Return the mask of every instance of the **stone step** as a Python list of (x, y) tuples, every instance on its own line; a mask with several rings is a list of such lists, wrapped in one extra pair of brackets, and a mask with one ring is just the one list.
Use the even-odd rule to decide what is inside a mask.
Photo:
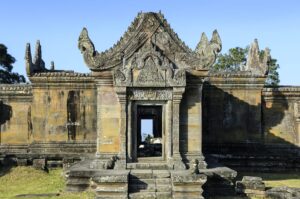
[(169, 178), (160, 178), (144, 179), (134, 178), (130, 178), (129, 180), (129, 184), (137, 184), (141, 183), (150, 184), (156, 184), (160, 185), (160, 184), (164, 185), (167, 184), (171, 184), (171, 179)]
[(128, 189), (130, 193), (139, 192), (170, 192), (172, 191), (172, 186), (167, 184), (168, 185), (160, 185), (150, 184), (152, 185), (146, 184), (130, 184), (128, 187)]
[(142, 179), (134, 178), (130, 178), (129, 181), (130, 186), (132, 184), (156, 184), (156, 179)]
[(155, 179), (157, 185), (164, 184), (162, 185), (167, 184), (171, 185), (171, 179), (169, 178), (159, 178)]
[(90, 182), (90, 178), (86, 178), (74, 177), (69, 177), (67, 180), (66, 184), (69, 185), (74, 185), (89, 184)]
[(127, 166), (128, 169), (140, 169), (144, 170), (144, 169), (161, 170), (165, 170), (169, 169), (168, 165), (165, 163), (152, 163), (148, 162), (150, 163), (128, 163)]
[(155, 199), (156, 197), (156, 193), (154, 192), (137, 192), (133, 193), (130, 193), (128, 198), (131, 199)]
[(152, 179), (153, 177), (153, 171), (151, 170), (131, 170), (130, 173), (129, 178), (132, 179)]
[(117, 199), (115, 198), (120, 199), (128, 199), (128, 198), (127, 194), (102, 194), (100, 195), (96, 195), (95, 199)]
[(129, 199), (172, 199), (172, 193), (170, 192), (138, 192), (136, 193), (130, 193), (129, 195)]
[(156, 192), (156, 198), (159, 199), (172, 199), (172, 192)]
[(155, 192), (156, 190), (156, 185), (154, 184), (130, 184), (128, 188), (129, 192), (129, 193), (142, 192)]
[(156, 185), (156, 192), (171, 192), (172, 190), (172, 186), (169, 184), (165, 184), (167, 185)]
[(166, 178), (170, 178), (171, 176), (170, 171), (166, 170), (154, 170), (152, 171), (153, 173), (153, 177), (157, 179)]
[(67, 183), (66, 187), (66, 191), (69, 192), (80, 192), (85, 191), (89, 188), (89, 184), (73, 185), (68, 185)]
[(108, 184), (102, 183), (104, 184), (98, 185), (98, 186), (95, 190), (96, 193), (123, 193), (127, 191), (128, 189), (128, 188), (127, 184), (122, 183), (118, 184)]

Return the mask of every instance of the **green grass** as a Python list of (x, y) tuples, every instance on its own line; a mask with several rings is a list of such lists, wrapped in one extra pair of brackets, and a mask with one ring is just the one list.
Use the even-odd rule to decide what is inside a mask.
[(59, 196), (47, 197), (34, 197), (34, 199), (39, 199), (37, 198), (46, 199), (52, 199), (56, 198), (57, 199), (61, 198), (66, 199), (90, 199), (94, 198), (94, 194), (91, 192), (73, 193), (69, 193), (64, 191), (65, 187), (65, 181), (62, 175), (62, 169), (52, 169), (47, 173), (43, 171), (37, 170), (31, 167), (16, 167), (11, 169), (8, 173), (0, 177), (0, 198), (3, 199), (15, 198), (16, 195), (25, 194), (36, 194), (55, 193), (59, 193)]

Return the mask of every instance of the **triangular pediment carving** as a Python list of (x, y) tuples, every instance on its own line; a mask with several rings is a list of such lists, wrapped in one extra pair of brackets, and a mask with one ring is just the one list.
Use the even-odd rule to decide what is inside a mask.
[(121, 39), (110, 49), (100, 53), (96, 51), (94, 45), (88, 35), (87, 29), (84, 28), (80, 34), (78, 46), (82, 53), (86, 63), (92, 71), (113, 70), (118, 70), (134, 56), (146, 45), (150, 43), (156, 46), (170, 61), (176, 65), (178, 69), (193, 70), (207, 70), (215, 61), (217, 53), (221, 50), (221, 41), (217, 32), (215, 30), (212, 37), (213, 38), (209, 41), (204, 33), (200, 41), (195, 50), (192, 50), (182, 42), (167, 22), (163, 15), (160, 13), (147, 12), (149, 13), (139, 13)]
[(143, 67), (140, 71), (137, 77), (135, 83), (136, 81), (137, 86), (140, 85), (149, 85), (149, 84), (153, 85), (158, 84), (162, 84), (165, 82), (164, 78), (161, 73), (161, 72), (157, 66), (154, 62), (152, 57), (147, 57), (145, 61), (145, 63)]
[(133, 55), (129, 60), (124, 60), (122, 67), (117, 67), (113, 71), (114, 81), (114, 85), (119, 86), (145, 87), (162, 87), (181, 86), (185, 86), (186, 82), (185, 75), (185, 69), (181, 69), (174, 63), (165, 55), (163, 54), (162, 50), (157, 47), (150, 41), (149, 41), (137, 51)]

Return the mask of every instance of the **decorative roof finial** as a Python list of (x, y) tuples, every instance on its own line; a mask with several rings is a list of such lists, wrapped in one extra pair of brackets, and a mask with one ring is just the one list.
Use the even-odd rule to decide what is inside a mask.
[(42, 58), (42, 54), (40, 42), (41, 41), (37, 40), (36, 45), (34, 60), (32, 62), (32, 58), (30, 45), (28, 42), (26, 45), (25, 59), (26, 71), (27, 75), (30, 76), (34, 73), (37, 72), (47, 71), (46, 67), (45, 69), (45, 64)]
[(35, 55), (34, 58), (33, 63), (36, 67), (36, 70), (44, 70), (45, 68), (45, 64), (42, 58), (42, 51), (40, 43), (39, 39), (38, 41), (37, 39), (35, 51)]
[(26, 72), (29, 77), (32, 73), (33, 68), (32, 64), (33, 66), (32, 61), (31, 50), (30, 43), (28, 43), (26, 44), (25, 57), (25, 62)]
[(54, 61), (51, 61), (51, 63), (50, 70), (54, 71), (55, 69)]
[(258, 41), (256, 38), (252, 44), (251, 44), (248, 55), (247, 60), (245, 71), (250, 71), (254, 74), (261, 75), (267, 75), (268, 71), (268, 65), (271, 58), (269, 48), (266, 48), (263, 55), (265, 56), (261, 57), (260, 55), (260, 51), (259, 48)]

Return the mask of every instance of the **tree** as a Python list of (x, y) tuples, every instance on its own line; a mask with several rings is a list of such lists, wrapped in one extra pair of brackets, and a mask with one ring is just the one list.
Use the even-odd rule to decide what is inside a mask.
[[(246, 64), (249, 48), (248, 46), (245, 48), (237, 47), (229, 49), (228, 53), (218, 55), (216, 63), (213, 66), (213, 70), (216, 71), (230, 71), (228, 72), (240, 71)], [(269, 67), (269, 72), (265, 84), (269, 86), (274, 86), (278, 85), (280, 81), (279, 78), (279, 74), (277, 70), (279, 69), (279, 64), (277, 64), (277, 59), (274, 59), (272, 57), (268, 65)], [(264, 50), (260, 50), (260, 56), (264, 56)]]
[(16, 61), (14, 57), (10, 55), (7, 51), (7, 47), (3, 44), (0, 44), (0, 83), (9, 84), (19, 83), (26, 82), (25, 77), (22, 75), (17, 74), (19, 73), (12, 72), (13, 67), (13, 63)]

